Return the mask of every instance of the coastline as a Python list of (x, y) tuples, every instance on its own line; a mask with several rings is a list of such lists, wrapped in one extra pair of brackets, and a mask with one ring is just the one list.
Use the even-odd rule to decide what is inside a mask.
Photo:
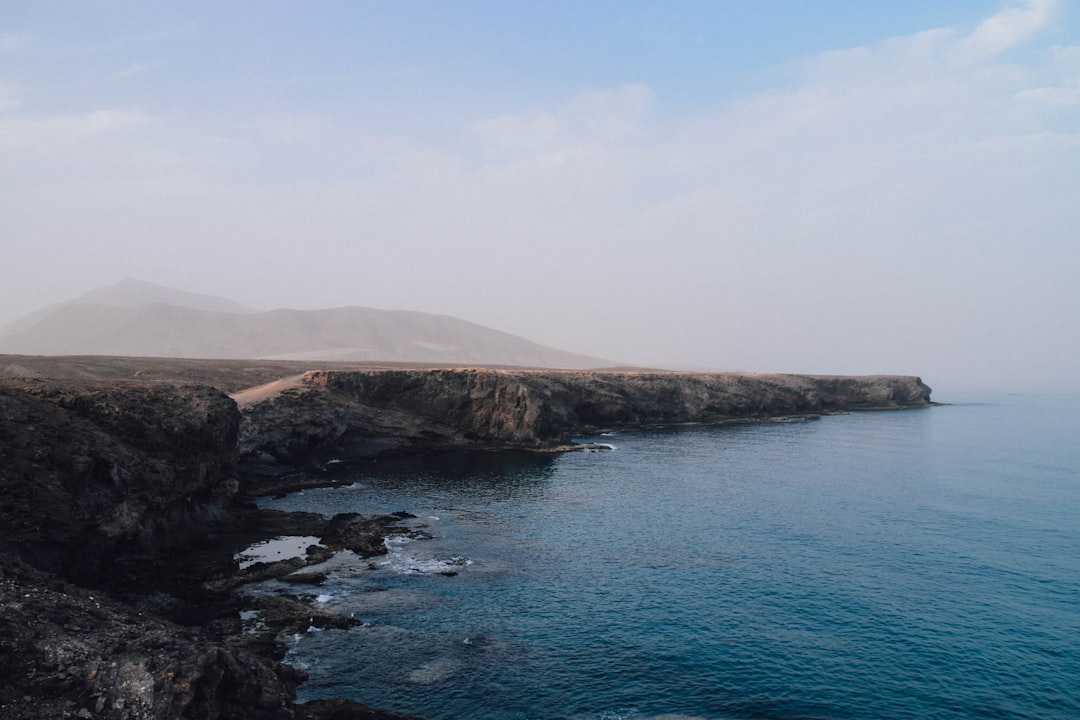
[[(0, 402), (4, 411), (1, 515), (11, 530), (3, 540), (0, 567), (0, 668), (7, 679), (0, 687), (0, 705), (6, 717), (172, 717), (183, 714), (225, 718), (395, 718), (348, 701), (294, 702), (303, 672), (282, 664), (283, 639), (308, 626), (347, 627), (353, 620), (318, 612), (306, 599), (320, 578), (308, 568), (345, 549), (363, 558), (386, 552), (386, 536), (408, 531), (397, 524), (409, 514), (321, 516), (258, 510), (247, 504), (248, 493), (287, 492), (289, 479), (328, 460), (458, 449), (558, 452), (582, 448), (570, 436), (596, 427), (636, 427), (651, 424), (781, 421), (849, 410), (930, 406), (929, 389), (916, 378), (838, 378), (626, 371), (598, 372), (457, 368), (342, 368), (296, 373), (296, 364), (115, 358), (16, 358), (0, 356)], [(234, 557), (251, 543), (281, 535), (318, 537), (304, 556), (240, 568)], [(299, 591), (271, 599), (245, 597), (238, 588), (269, 577), (291, 578)], [(276, 387), (243, 393), (243, 382), (276, 374)], [(242, 476), (240, 469), (261, 463), (265, 472)]]

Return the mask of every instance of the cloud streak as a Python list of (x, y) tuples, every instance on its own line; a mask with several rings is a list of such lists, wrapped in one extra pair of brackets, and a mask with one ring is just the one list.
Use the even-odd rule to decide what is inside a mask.
[(971, 34), (960, 44), (962, 49), (977, 56), (995, 54), (1022, 44), (1047, 27), (1059, 5), (1058, 0), (1028, 0), (1013, 7), (1009, 7), (981, 22)]

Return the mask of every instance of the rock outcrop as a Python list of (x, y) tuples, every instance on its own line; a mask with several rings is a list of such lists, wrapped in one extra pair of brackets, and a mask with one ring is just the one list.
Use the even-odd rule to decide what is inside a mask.
[[(295, 688), (305, 675), (276, 661), (276, 632), (296, 632), (299, 623), (336, 627), (351, 620), (314, 614), (297, 598), (260, 599), (267, 637), (242, 634), (234, 589), (247, 582), (292, 573), (297, 583), (319, 583), (320, 573), (304, 570), (339, 549), (365, 556), (384, 551), (382, 540), (407, 513), (376, 517), (352, 513), (329, 517), (251, 509), (238, 502), (238, 462), (306, 465), (330, 458), (452, 449), (521, 449), (548, 451), (572, 447), (572, 437), (602, 429), (661, 424), (748, 421), (856, 410), (927, 406), (931, 392), (918, 378), (502, 370), (353, 368), (300, 373), (295, 363), (74, 358), (0, 358), (0, 694), (0, 715), (18, 720), (41, 717), (157, 720), (175, 717), (272, 720), (392, 720), (393, 716), (342, 699), (296, 704)], [(253, 541), (252, 533), (318, 536), (322, 542), (301, 557), (239, 569), (233, 554)], [(274, 382), (225, 395), (228, 390), (276, 377)]]
[(275, 720), (295, 717), (292, 708), (295, 687), (305, 676), (300, 672), (247, 651), (222, 644), (196, 628), (183, 627), (125, 605), (100, 592), (91, 591), (35, 569), (12, 557), (0, 562), (0, 703), (2, 717), (14, 720), (45, 718), (95, 718), (113, 720), (171, 718), (245, 719), (252, 718)]
[[(295, 687), (306, 675), (276, 661), (273, 636), (260, 645), (245, 636), (236, 641), (228, 629), (240, 629), (238, 609), (228, 590), (238, 584), (218, 579), (223, 588), (215, 591), (211, 577), (236, 574), (233, 553), (260, 536), (258, 528), (242, 527), (254, 515), (256, 524), (300, 523), (357, 552), (376, 552), (392, 516), (347, 515), (329, 520), (250, 511), (237, 503), (237, 434), (240, 416), (234, 401), (212, 387), (126, 381), (24, 380), (0, 379), (0, 641), (0, 716), (18, 720), (43, 717), (153, 720), (184, 717), (220, 720), (314, 720), (329, 716), (389, 720), (394, 717), (347, 701), (307, 706), (295, 703)], [(291, 614), (276, 607), (282, 628), (314, 622), (308, 608), (297, 602)], [(303, 567), (304, 562), (265, 569), (269, 576)], [(324, 618), (324, 625), (348, 619)]]
[(929, 406), (930, 390), (918, 377), (894, 376), (849, 377), (715, 373), (544, 371), (476, 369), (439, 369), (433, 370), (311, 371), (284, 385), (235, 393), (244, 413), (238, 446), (245, 460), (301, 465), (334, 457), (355, 458), (380, 454), (452, 449), (509, 449), (552, 450), (571, 446), (572, 436), (607, 429), (664, 424), (748, 421), (859, 410)]
[(237, 492), (236, 441), (240, 417), (234, 403), (220, 391), (208, 387), (150, 384), (4, 380), (0, 386), (0, 515), (6, 522), (0, 550), (19, 553), (40, 568), (56, 572), (75, 582), (93, 582), (118, 549), (164, 545), (197, 531), (202, 521), (219, 513)]

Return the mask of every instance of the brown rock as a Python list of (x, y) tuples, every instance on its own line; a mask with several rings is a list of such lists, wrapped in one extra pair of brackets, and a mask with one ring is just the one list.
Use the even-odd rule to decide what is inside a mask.
[(320, 463), (334, 457), (354, 459), (382, 454), (455, 449), (503, 449), (556, 450), (569, 448), (572, 435), (608, 429), (661, 424), (743, 422), (856, 410), (889, 409), (929, 406), (930, 389), (916, 377), (894, 376), (847, 377), (721, 373), (549, 371), (475, 369), (434, 369), (424, 370), (311, 371), (281, 395), (253, 394), (258, 400), (244, 406), (238, 447), (246, 458), (273, 457), (280, 462), (300, 466)]

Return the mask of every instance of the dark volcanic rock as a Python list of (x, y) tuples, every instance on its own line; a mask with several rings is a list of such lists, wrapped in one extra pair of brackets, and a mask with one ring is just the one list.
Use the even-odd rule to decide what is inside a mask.
[(180, 627), (150, 615), (140, 613), (103, 595), (64, 582), (11, 558), (0, 559), (0, 715), (8, 720), (77, 717), (123, 720), (139, 718), (284, 719), (293, 717), (291, 706), (295, 686), (306, 677), (297, 670), (237, 648), (225, 646), (196, 629)]
[(397, 521), (397, 517), (391, 516), (351, 513), (340, 513), (331, 518), (321, 539), (329, 547), (337, 549), (347, 549), (362, 557), (370, 557), (387, 553), (384, 538), (390, 531), (390, 524)]
[(58, 381), (21, 382), (0, 380), (0, 516), (6, 524), (0, 548), (17, 552), (42, 569), (55, 571), (74, 581), (93, 583), (118, 549), (164, 545), (195, 533), (233, 498), (237, 489), (235, 447), (239, 417), (234, 403), (219, 391), (207, 387), (148, 385), (133, 383), (78, 383)]
[(320, 572), (296, 572), (277, 578), (283, 582), (300, 585), (321, 585), (327, 580), (327, 574)]
[(269, 457), (294, 466), (317, 463), (334, 457), (355, 458), (384, 454), (453, 449), (562, 449), (571, 444), (571, 435), (606, 429), (662, 424), (744, 421), (860, 410), (929, 406), (930, 389), (917, 377), (889, 376), (844, 377), (723, 373), (616, 372), (445, 369), (432, 370), (311, 371), (284, 390), (272, 393), (240, 392), (243, 416), (239, 440), (242, 455), (255, 461)]
[[(250, 462), (316, 464), (334, 458), (453, 449), (525, 449), (549, 451), (570, 447), (572, 435), (607, 428), (676, 423), (746, 421), (834, 412), (928, 406), (930, 390), (918, 378), (883, 376), (857, 378), (775, 375), (443, 369), (360, 369), (301, 373), (293, 364), (269, 387), (236, 392), (243, 408), (211, 386), (162, 383), (169, 372), (191, 380), (222, 376), (219, 387), (236, 388), (244, 378), (272, 378), (278, 365), (211, 361), (149, 361), (111, 358), (2, 358), (0, 383), (0, 716), (20, 720), (38, 717), (268, 719), (392, 720), (392, 716), (343, 699), (294, 704), (294, 691), (304, 674), (278, 663), (281, 636), (309, 626), (346, 627), (356, 621), (315, 611), (304, 596), (241, 596), (231, 592), (244, 583), (290, 575), (297, 581), (319, 582), (317, 568), (302, 570), (343, 548), (364, 556), (386, 552), (383, 540), (408, 513), (381, 516), (346, 513), (333, 517), (255, 509), (238, 503), (237, 463), (241, 451)], [(324, 546), (309, 546), (307, 556), (238, 569), (233, 555), (256, 541), (278, 535), (317, 536)], [(241, 608), (256, 612), (258, 628), (242, 634)], [(54, 379), (15, 379), (32, 368), (47, 369)], [(295, 479), (268, 475), (277, 488)], [(155, 380), (102, 379), (145, 375)]]
[[(345, 627), (356, 621), (316, 612), (298, 598), (259, 599), (253, 603), (262, 614), (267, 633), (231, 639), (220, 634), (240, 631), (240, 601), (228, 592), (240, 582), (292, 572), (332, 553), (325, 547), (303, 559), (237, 572), (232, 554), (255, 540), (278, 534), (323, 534), (330, 521), (319, 515), (262, 511), (236, 506), (238, 412), (234, 402), (215, 388), (154, 383), (62, 380), (0, 380), (0, 645), (0, 717), (22, 719), (49, 717), (138, 718), (293, 719), (295, 688), (305, 675), (272, 659), (279, 654), (278, 635), (310, 626)], [(388, 516), (356, 525), (349, 516), (338, 523), (353, 530), (349, 543), (357, 548), (381, 544), (381, 529), (399, 518)], [(317, 719), (321, 706), (310, 706), (301, 717)], [(200, 626), (179, 625), (165, 617)]]

